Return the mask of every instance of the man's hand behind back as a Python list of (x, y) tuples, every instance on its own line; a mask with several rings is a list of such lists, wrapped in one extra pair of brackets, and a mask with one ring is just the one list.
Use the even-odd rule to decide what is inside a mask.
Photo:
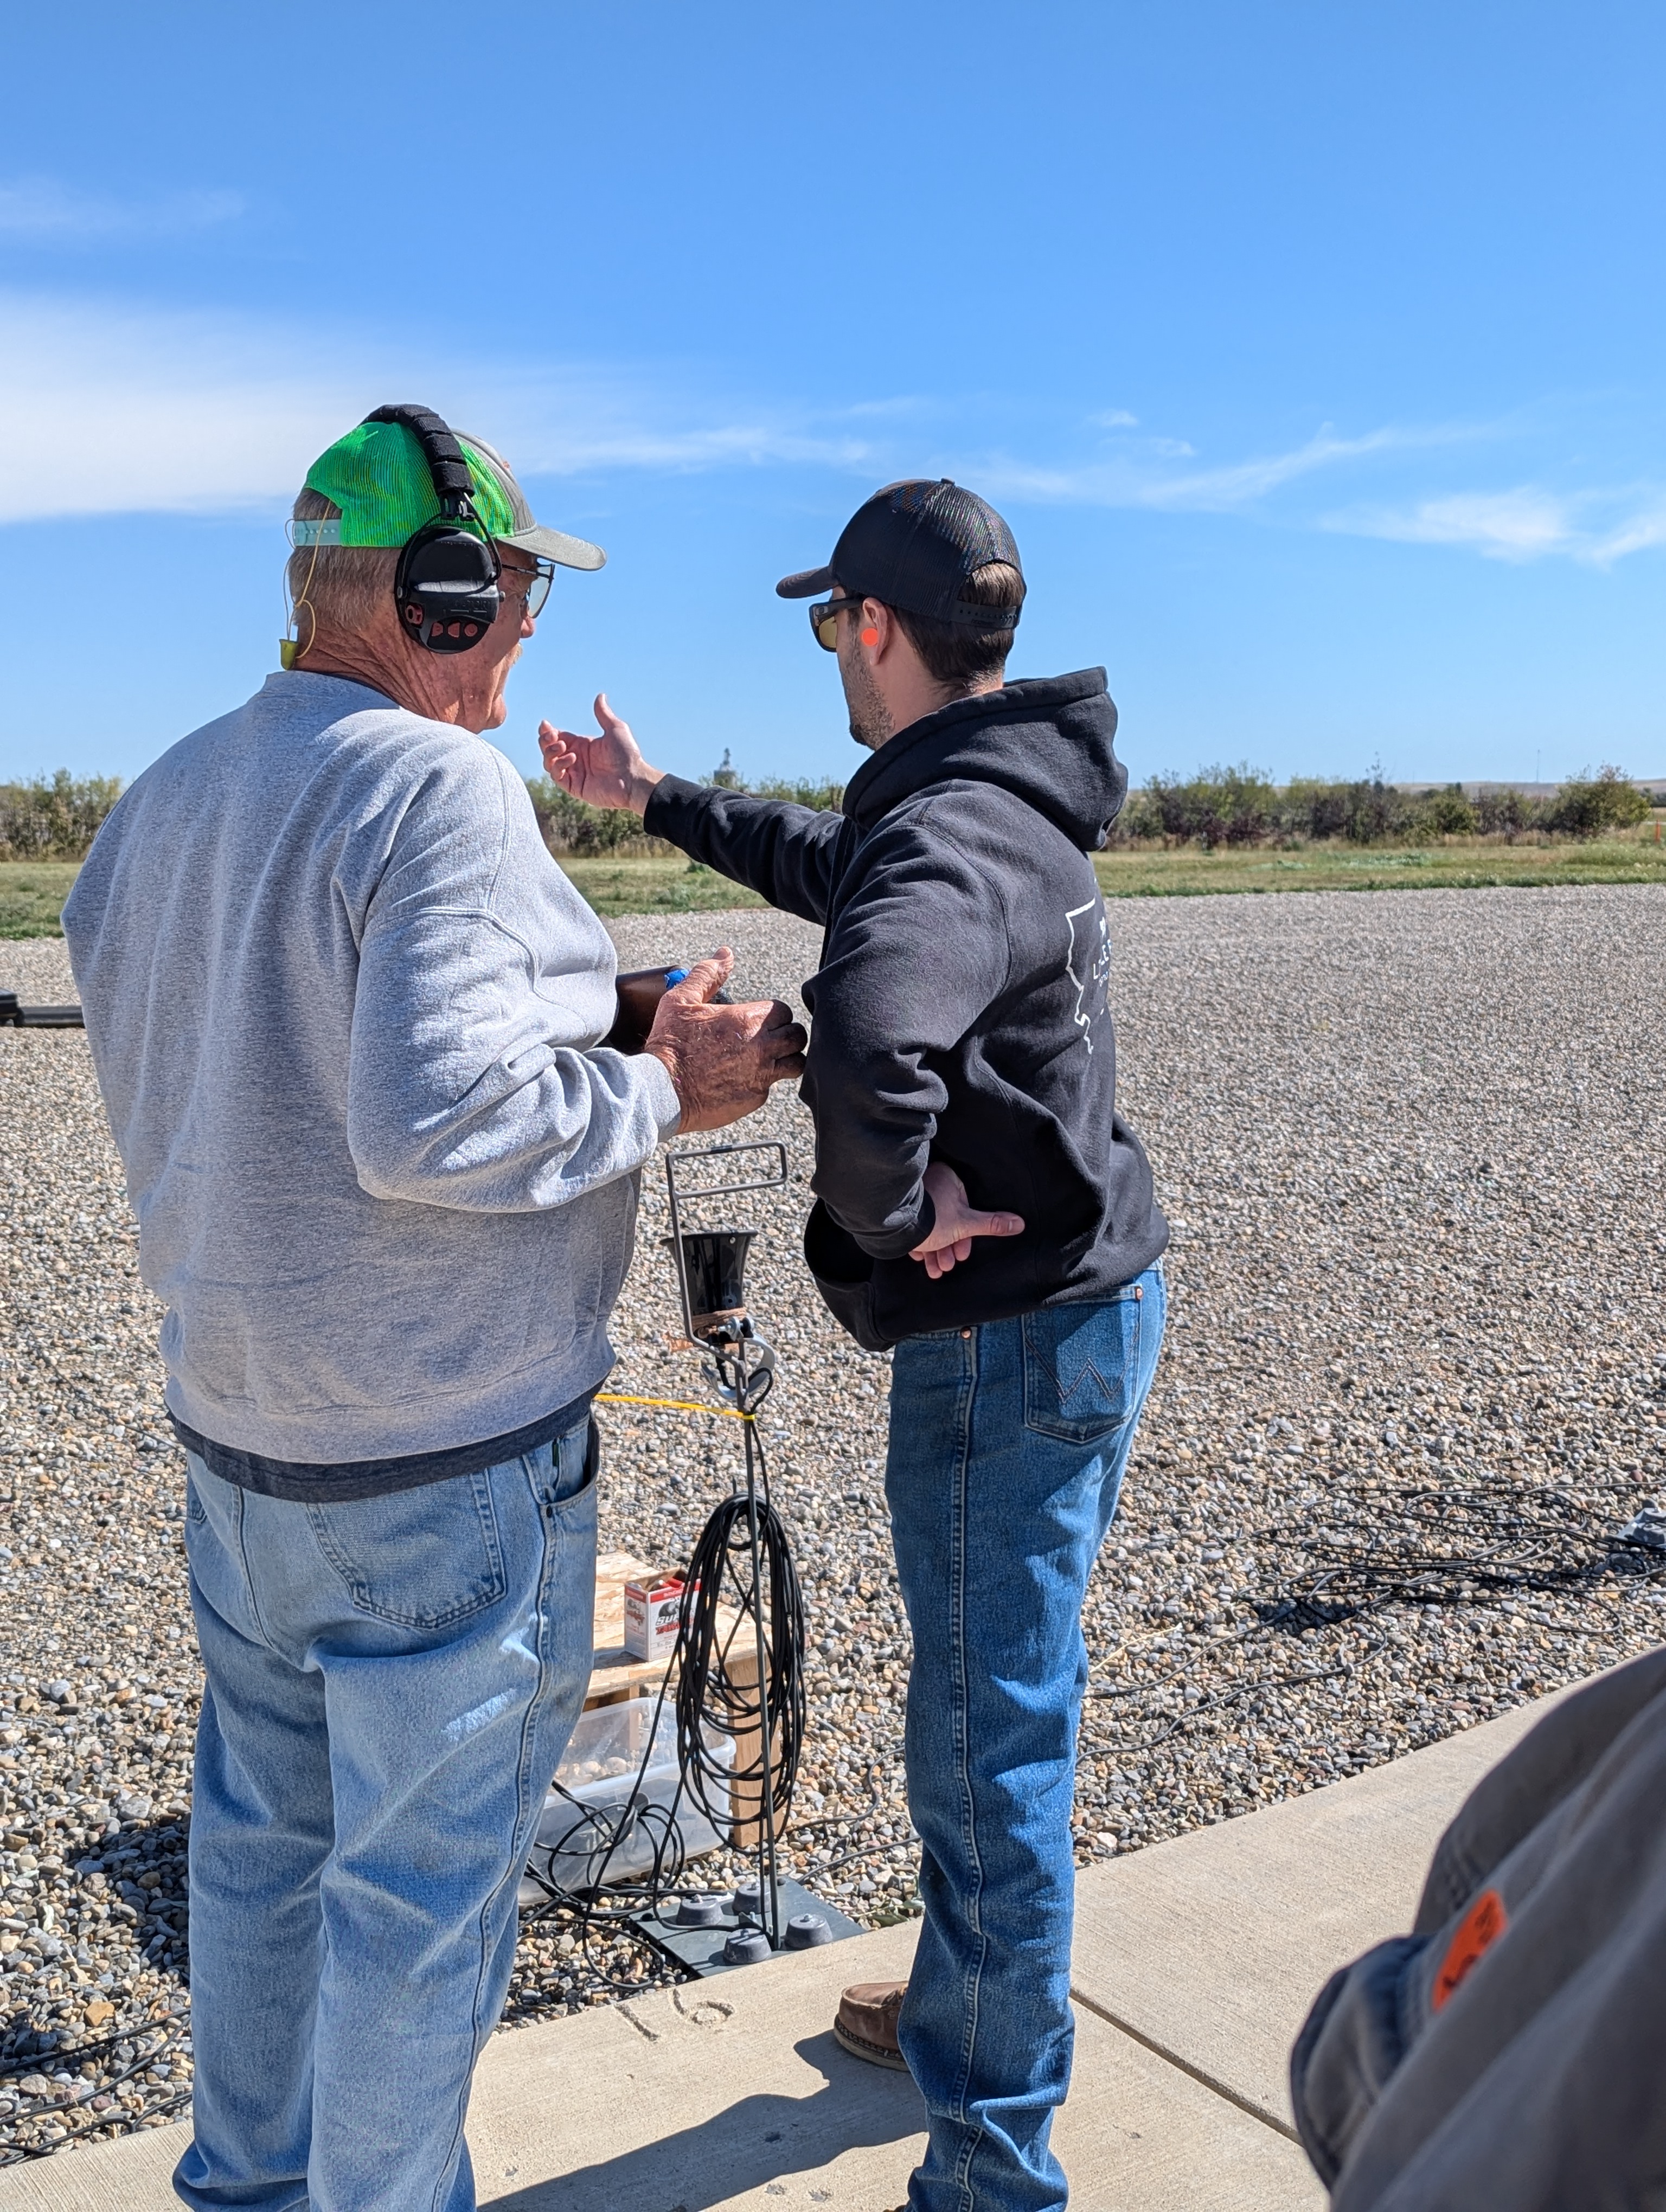
[(678, 1131), (683, 1133), (720, 1129), (760, 1108), (773, 1084), (803, 1073), (806, 1033), (783, 1002), (765, 1000), (717, 1006), (708, 1003), (733, 971), (733, 954), (725, 948), (697, 963), (662, 997), (644, 1049), (667, 1067), (684, 1109)]
[(924, 1263), (928, 1277), (934, 1281), (971, 1256), (973, 1239), (982, 1237), (1008, 1237), (1022, 1234), (1025, 1225), (1023, 1218), (1012, 1212), (980, 1210), (970, 1206), (962, 1179), (948, 1166), (933, 1162), (925, 1171), (924, 1186), (933, 1204), (934, 1224), (927, 1237), (910, 1252), (909, 1257)]

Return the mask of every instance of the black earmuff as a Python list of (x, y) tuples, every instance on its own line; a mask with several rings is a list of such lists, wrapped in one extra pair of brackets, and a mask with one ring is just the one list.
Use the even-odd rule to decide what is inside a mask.
[(416, 532), (401, 550), (393, 587), (401, 627), (412, 641), (435, 653), (460, 653), (478, 646), (495, 623), (502, 604), (500, 558), (489, 537), (477, 536), (461, 526), (468, 520), (478, 523), (467, 459), (453, 432), (432, 410), (405, 404), (378, 408), (365, 420), (401, 423), (411, 431), (422, 447), (441, 512), (440, 518)]
[(478, 644), (496, 621), (502, 598), (497, 586), (502, 565), (491, 544), (443, 520), (425, 526), (407, 542), (401, 552), (393, 589), (402, 626), (414, 641), (437, 653), (462, 653)]

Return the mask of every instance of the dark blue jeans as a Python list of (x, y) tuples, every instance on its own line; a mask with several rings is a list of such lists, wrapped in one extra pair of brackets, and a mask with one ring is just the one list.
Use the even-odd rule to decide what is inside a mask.
[(1074, 1879), (1071, 1829), (1076, 1735), (1088, 1668), (1079, 1617), (1090, 1570), (1115, 1512), (1123, 1472), (1160, 1348), (1166, 1302), (1161, 1272), (1154, 1267), (1107, 1301), (1062, 1305), (998, 1323), (908, 1340), (894, 1353), (887, 1489), (900, 1581), (915, 1643), (905, 1736), (910, 1812), (921, 1839), (922, 1930), (899, 2026), (901, 2046), (930, 2114), (928, 2150), (909, 2187), (914, 2212), (1056, 2212), (1067, 2201), (1065, 2176), (1049, 2144), (1052, 2115), (1067, 2092), (1074, 2036), (1069, 1997)]

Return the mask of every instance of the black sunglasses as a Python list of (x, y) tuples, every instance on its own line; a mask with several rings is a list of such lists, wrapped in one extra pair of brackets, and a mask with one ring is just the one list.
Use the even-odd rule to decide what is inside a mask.
[(840, 611), (860, 606), (863, 603), (861, 596), (846, 596), (813, 604), (808, 609), (811, 628), (818, 645), (830, 653), (836, 650), (836, 616)]
[[(505, 566), (501, 571), (498, 588), (509, 590), (524, 599), (524, 615), (535, 618), (540, 614), (547, 600), (552, 583), (555, 564), (545, 556), (533, 556), (537, 564), (532, 571)], [(515, 579), (512, 586), (506, 580)]]

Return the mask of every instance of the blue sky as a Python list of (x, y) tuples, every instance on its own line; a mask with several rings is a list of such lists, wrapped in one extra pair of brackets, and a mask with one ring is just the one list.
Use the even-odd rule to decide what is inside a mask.
[(0, 590), (13, 614), (0, 722), (0, 773), (136, 771), (185, 730), (247, 695), (275, 663), (287, 503), (313, 453), (377, 403), (416, 398), (507, 450), (541, 515), (605, 545), (605, 572), (562, 577), (514, 684), (505, 748), (531, 772), (538, 715), (582, 720), (599, 685), (668, 766), (842, 775), (854, 764), (832, 667), (772, 582), (824, 556), (853, 506), (891, 477), (947, 472), (995, 499), (1017, 531), (1031, 587), (1012, 673), (1107, 664), (1134, 775), (1243, 758), (1276, 772), (1555, 777), (1601, 760), (1666, 775), (1666, 11), (1640, 4), (1383, 4), (899, 0), (872, 11), (643, 0), (466, 11), (427, 1), (119, 6), (94, 3), (9, 19), (8, 126), (0, 147), (0, 381), (10, 434), (0, 478)]

